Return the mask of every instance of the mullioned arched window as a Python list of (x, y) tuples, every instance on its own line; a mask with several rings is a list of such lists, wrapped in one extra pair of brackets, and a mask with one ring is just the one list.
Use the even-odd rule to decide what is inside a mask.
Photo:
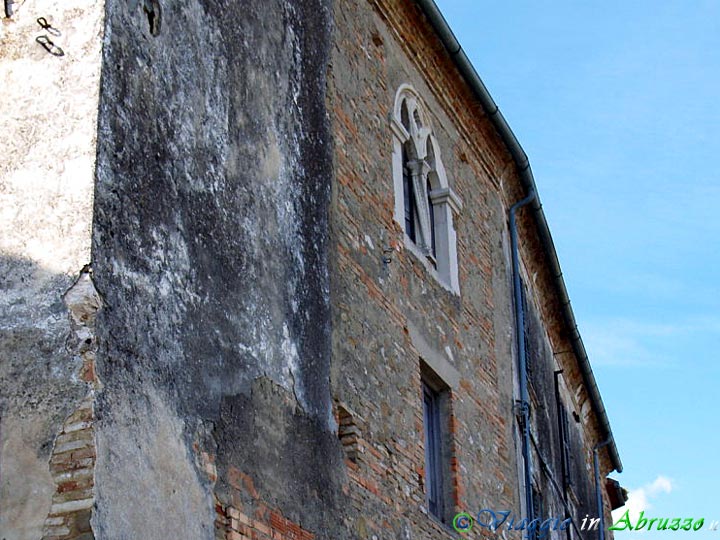
[(403, 227), (406, 246), (426, 264), (442, 284), (457, 294), (459, 290), (456, 237), (453, 224), (454, 216), (458, 215), (462, 207), (462, 203), (450, 186), (442, 162), (440, 149), (431, 127), (424, 107), (417, 93), (410, 85), (404, 84), (397, 90), (391, 121), (393, 137), (393, 174), (395, 201), (394, 218)]

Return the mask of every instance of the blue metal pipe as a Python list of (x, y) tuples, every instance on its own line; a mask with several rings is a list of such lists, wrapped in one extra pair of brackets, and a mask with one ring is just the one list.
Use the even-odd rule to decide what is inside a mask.
[(523, 438), (522, 451), (524, 467), (526, 514), (529, 523), (534, 518), (532, 486), (532, 461), (530, 441), (530, 408), (527, 375), (527, 353), (525, 345), (525, 316), (522, 298), (522, 285), (520, 275), (516, 213), (519, 209), (535, 200), (537, 192), (533, 190), (523, 199), (514, 204), (509, 210), (509, 220), (511, 244), (513, 279), (513, 287), (515, 310), (517, 347), (518, 353), (518, 377), (520, 389), (520, 405), (521, 409)]

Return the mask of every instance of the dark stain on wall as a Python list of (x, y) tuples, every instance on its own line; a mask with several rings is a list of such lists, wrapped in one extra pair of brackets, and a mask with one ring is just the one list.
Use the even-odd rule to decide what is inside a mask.
[[(331, 176), (331, 142), (323, 103), (331, 13), (326, 0), (228, 2), (219, 0), (151, 4), (152, 13), (162, 14), (162, 25), (153, 25), (146, 6), (117, 0), (108, 2), (100, 110), (93, 252), (96, 283), (107, 304), (98, 320), (98, 373), (105, 386), (98, 399), (98, 512), (95, 529), (114, 539), (133, 536), (193, 538), (212, 537), (214, 498), (239, 497), (224, 479), (231, 468), (253, 475), (260, 498), (318, 532), (328, 515), (313, 509), (308, 497), (331, 512), (341, 454), (333, 429), (329, 384), (330, 336), (327, 257), (327, 215)], [(217, 454), (218, 492), (196, 464), (197, 451)], [(147, 505), (162, 511), (151, 519)], [(182, 447), (172, 443), (179, 433)]]

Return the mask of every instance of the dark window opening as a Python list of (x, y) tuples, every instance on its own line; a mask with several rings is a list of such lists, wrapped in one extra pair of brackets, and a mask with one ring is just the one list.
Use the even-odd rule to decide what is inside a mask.
[(561, 401), (558, 400), (560, 437), (561, 441), (561, 450), (562, 470), (564, 486), (566, 488), (571, 485), (570, 462), (569, 422), (568, 421), (568, 416), (565, 408)]
[(425, 447), (425, 484), (428, 509), (431, 514), (442, 520), (442, 492), (442, 468), (441, 463), (442, 447), (440, 417), (439, 394), (423, 383)]
[(430, 231), (430, 245), (432, 257), (436, 259), (436, 245), (435, 222), (435, 217), (433, 203), (430, 197), (431, 187), (430, 181), (428, 180), (426, 185), (427, 193), (427, 199), (429, 211)]
[(454, 448), (451, 429), (452, 405), (451, 391), (445, 382), (430, 366), (420, 359), (423, 414), (423, 429), (425, 457), (423, 482), (425, 491), (428, 515), (442, 523), (449, 524), (454, 512), (454, 501), (456, 496), (451, 465), (451, 459), (454, 454)]
[(559, 382), (559, 376), (562, 372), (562, 370), (555, 371), (555, 398), (557, 410), (557, 424), (559, 437), (560, 459), (562, 485), (565, 497), (567, 495), (567, 490), (572, 485), (571, 478), (571, 455), (570, 432), (569, 415), (561, 397)]
[(527, 292), (524, 282), (521, 281), (521, 285), (520, 289), (522, 306), (524, 317), (523, 337), (525, 349), (525, 370), (528, 383), (531, 383), (532, 368), (531, 353), (530, 346), (531, 342), (530, 335), (530, 315), (528, 307)]
[(412, 175), (408, 164), (407, 153), (403, 148), (403, 180), (405, 221), (405, 231), (408, 237), (414, 242), (416, 242), (415, 215), (414, 193)]
[(401, 105), (401, 122), (404, 128), (409, 131), (410, 129), (410, 124), (408, 110), (407, 105), (407, 101), (405, 100), (404, 99)]

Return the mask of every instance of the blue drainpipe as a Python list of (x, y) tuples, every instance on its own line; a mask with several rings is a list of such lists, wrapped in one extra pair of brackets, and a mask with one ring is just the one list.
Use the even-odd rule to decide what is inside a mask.
[(537, 193), (533, 190), (523, 199), (514, 204), (509, 211), (513, 277), (513, 286), (515, 310), (520, 396), (520, 405), (522, 417), (522, 428), (523, 432), (522, 451), (524, 466), (526, 514), (529, 523), (534, 517), (532, 486), (532, 471), (530, 437), (530, 410), (527, 375), (527, 355), (524, 332), (525, 326), (525, 316), (522, 296), (518, 248), (517, 227), (515, 214), (517, 210), (535, 200)]

